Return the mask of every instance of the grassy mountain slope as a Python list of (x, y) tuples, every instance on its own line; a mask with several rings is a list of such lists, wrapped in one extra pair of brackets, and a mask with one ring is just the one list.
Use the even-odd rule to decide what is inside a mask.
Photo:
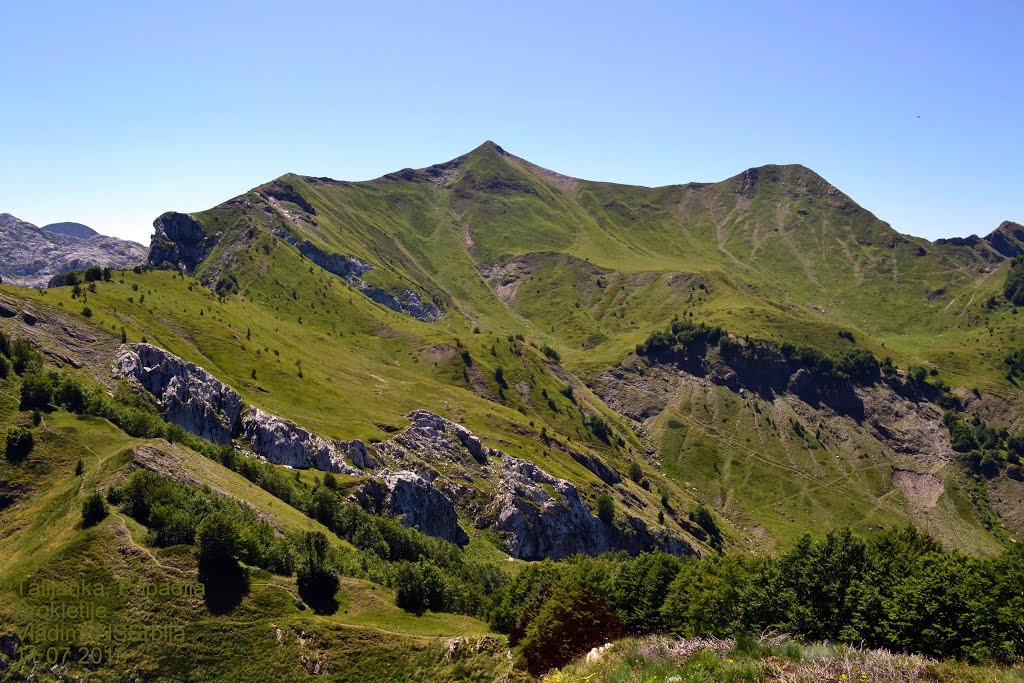
[[(541, 428), (601, 456), (622, 472), (636, 461), (655, 484), (649, 493), (627, 481), (619, 487), (644, 501), (638, 512), (653, 522), (661, 489), (684, 511), (702, 500), (719, 506), (739, 528), (755, 520), (770, 531), (761, 539), (734, 528), (734, 542), (751, 543), (787, 538), (816, 520), (869, 527), (922, 518), (891, 478), (893, 470), (912, 466), (883, 444), (866, 442), (878, 453), (870, 482), (858, 461), (844, 463), (834, 445), (820, 445), (826, 465), (792, 466), (797, 454), (783, 433), (768, 435), (752, 449), (732, 409), (703, 430), (709, 449), (691, 447), (669, 423), (695, 424), (702, 411), (681, 394), (673, 407), (638, 431), (587, 388), (603, 371), (628, 358), (636, 344), (680, 313), (723, 326), (735, 335), (808, 344), (833, 353), (851, 346), (838, 332), (852, 334), (856, 347), (891, 356), (902, 368), (916, 363), (937, 368), (949, 385), (983, 391), (990, 421), (1018, 429), (1020, 392), (1005, 380), (1002, 356), (1016, 343), (1020, 319), (1007, 307), (987, 308), (983, 303), (1000, 289), (1007, 265), (968, 245), (936, 244), (899, 234), (810, 170), (797, 166), (767, 166), (716, 183), (644, 188), (578, 180), (547, 171), (487, 143), (465, 156), (427, 169), (404, 170), (373, 181), (341, 182), (289, 174), (196, 216), (216, 242), (191, 276), (162, 272), (128, 273), (73, 302), (66, 288), (28, 297), (76, 313), (86, 304), (92, 311), (88, 323), (136, 341), (143, 337), (201, 365), (239, 390), (246, 400), (330, 437), (376, 439), (405, 424), (402, 413), (420, 406), (463, 422), (509, 453), (536, 461), (555, 475), (575, 481), (591, 497), (608, 487), (564, 453), (544, 446)], [(370, 301), (348, 282), (317, 266), (289, 242), (307, 241), (323, 253), (357, 257), (374, 267), (360, 279), (390, 292), (412, 291), (447, 311), (440, 321), (428, 324)], [(774, 489), (763, 484), (763, 463), (785, 483), (808, 481), (820, 494), (784, 526), (755, 513)], [(956, 499), (934, 515), (950, 540), (980, 549), (991, 542), (955, 491), (965, 486), (954, 466), (947, 491)], [(583, 425), (587, 413), (608, 419), (623, 445), (604, 443)], [(736, 464), (729, 474), (695, 475), (719, 459)], [(234, 277), (238, 293), (220, 297), (210, 289)], [(580, 399), (579, 407), (559, 392), (570, 383)], [(546, 344), (561, 356), (558, 364), (538, 352)], [(845, 494), (834, 497), (822, 482), (834, 482)], [(500, 366), (508, 388), (494, 379)], [(737, 471), (748, 486), (733, 486)]]

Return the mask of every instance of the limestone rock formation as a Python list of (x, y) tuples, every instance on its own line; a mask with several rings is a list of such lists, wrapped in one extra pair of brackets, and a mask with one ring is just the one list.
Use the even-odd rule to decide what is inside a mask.
[(118, 269), (130, 268), (143, 262), (146, 257), (146, 247), (137, 243), (97, 234), (88, 227), (78, 224), (57, 224), (41, 229), (10, 214), (0, 214), (0, 277), (5, 283), (29, 287), (45, 287), (55, 276), (96, 265)]
[(409, 413), (410, 426), (386, 441), (369, 447), (361, 441), (339, 442), (325, 439), (288, 420), (253, 407), (244, 407), (240, 395), (202, 368), (150, 344), (121, 345), (114, 373), (153, 395), (167, 420), (222, 445), (239, 438), (259, 457), (275, 464), (370, 476), (351, 498), (370, 511), (391, 515), (429, 535), (464, 545), (469, 538), (459, 524), (459, 514), (472, 519), (476, 527), (494, 529), (503, 536), (509, 555), (524, 559), (561, 558), (576, 554), (595, 554), (612, 549), (635, 553), (656, 548), (682, 555), (693, 551), (688, 544), (664, 531), (653, 533), (640, 518), (622, 513), (613, 525), (598, 520), (574, 485), (551, 475), (535, 464), (484, 446), (480, 438), (464, 426), (422, 409)]
[(173, 212), (165, 212), (154, 221), (155, 232), (152, 238), (150, 250), (147, 260), (148, 265), (159, 268), (174, 268), (191, 273), (206, 257), (217, 242), (218, 235), (209, 235), (204, 225), (188, 214)]
[(115, 374), (152, 394), (166, 420), (215, 443), (227, 444), (237, 437), (242, 437), (256, 455), (270, 462), (298, 468), (313, 468), (334, 472), (357, 472), (345, 462), (344, 453), (354, 453), (365, 464), (371, 462), (362, 442), (347, 444), (325, 440), (290, 421), (253, 407), (244, 408), (241, 396), (233, 389), (211, 375), (208, 371), (169, 352), (149, 344), (133, 344), (120, 346), (114, 369)]
[(383, 288), (371, 285), (364, 281), (361, 276), (374, 268), (370, 264), (354, 256), (327, 252), (321, 249), (308, 240), (301, 240), (283, 230), (277, 230), (274, 234), (299, 249), (301, 254), (325, 270), (342, 278), (350, 285), (372, 300), (398, 312), (408, 315), (422, 321), (433, 322), (440, 318), (443, 312), (439, 307), (423, 300), (422, 296), (411, 290), (404, 290), (396, 294)]
[(241, 422), (242, 400), (238, 393), (202, 368), (150, 344), (132, 344), (119, 347), (114, 369), (116, 375), (145, 390), (154, 396), (165, 419), (192, 433), (219, 444), (227, 444), (238, 434)]
[(468, 535), (459, 525), (457, 512), (452, 502), (429, 481), (412, 471), (396, 471), (385, 470), (362, 486), (351, 498), (374, 513), (384, 513), (394, 516), (407, 526), (415, 528), (428, 535), (462, 545), (468, 542)]

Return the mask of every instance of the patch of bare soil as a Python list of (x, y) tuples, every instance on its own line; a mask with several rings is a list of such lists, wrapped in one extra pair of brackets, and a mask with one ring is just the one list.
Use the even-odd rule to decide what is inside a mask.
[(910, 503), (915, 507), (926, 510), (934, 508), (937, 504), (939, 499), (944, 491), (944, 485), (940, 479), (931, 473), (922, 473), (898, 469), (893, 472), (893, 480), (900, 488)]
[[(74, 368), (109, 369), (114, 359), (119, 340), (107, 333), (53, 307), (42, 307), (7, 294), (0, 294), (0, 328), (10, 336), (27, 338), (30, 342), (59, 367), (68, 365)], [(96, 376), (99, 381), (109, 384), (111, 380), (109, 372), (101, 372)], [(66, 290), (54, 290), (50, 293), (56, 298), (67, 297)]]

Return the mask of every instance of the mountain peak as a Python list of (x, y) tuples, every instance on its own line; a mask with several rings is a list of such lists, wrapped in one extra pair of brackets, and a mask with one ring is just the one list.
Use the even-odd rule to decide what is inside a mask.
[(508, 152), (491, 140), (485, 140), (482, 144), (470, 151), (468, 155), (489, 154), (497, 154), (501, 156), (509, 156)]
[(1020, 255), (1024, 252), (1024, 226), (1013, 221), (1005, 220), (993, 231), (984, 237), (985, 241), (989, 243), (995, 250), (1005, 257), (1010, 258)]
[(80, 223), (74, 222), (59, 222), (43, 226), (41, 229), (46, 232), (68, 236), (80, 239), (86, 239), (97, 236), (99, 233), (90, 227)]

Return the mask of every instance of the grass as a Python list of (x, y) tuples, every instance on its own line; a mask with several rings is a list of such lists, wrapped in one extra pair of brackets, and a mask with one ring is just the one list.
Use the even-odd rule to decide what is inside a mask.
[[(29, 662), (9, 662), (14, 673), (24, 674), (34, 669), (39, 680), (134, 680), (159, 676), (160, 680), (297, 680), (318, 671), (338, 680), (492, 680), (508, 667), (502, 637), (490, 635), (485, 624), (469, 617), (432, 613), (417, 617), (397, 608), (390, 590), (366, 581), (343, 579), (338, 595), (340, 607), (335, 615), (319, 617), (297, 606), (295, 580), (252, 569), (249, 590), (235, 609), (225, 615), (210, 613), (201, 597), (187, 593), (169, 596), (146, 592), (145, 587), (197, 585), (197, 567), (189, 546), (153, 549), (142, 542), (147, 530), (116, 510), (95, 528), (80, 527), (81, 502), (87, 494), (121, 480), (133, 463), (132, 449), (144, 446), (172, 451), (158, 465), (177, 468), (177, 476), (206, 484), (224, 495), (241, 497), (283, 531), (321, 527), (234, 473), (182, 447), (129, 438), (104, 420), (78, 417), (58, 411), (46, 415), (36, 434), (36, 447), (21, 464), (0, 463), (0, 479), (18, 488), (18, 500), (0, 519), (0, 635), (17, 637), (24, 657), (52, 649), (70, 660), (47, 672)], [(99, 624), (145, 640), (113, 643), (102, 632), (66, 638), (44, 630), (77, 625), (81, 621), (38, 612), (51, 603), (107, 610)], [(458, 658), (445, 657), (449, 638), (485, 638), (480, 650), (468, 649)], [(87, 597), (61, 593), (80, 583), (103, 587)], [(97, 646), (101, 665), (80, 667), (77, 659)], [(31, 586), (58, 586), (58, 596), (31, 595)], [(6, 419), (23, 420), (7, 400), (1, 403)], [(80, 454), (86, 466), (81, 478), (72, 472)], [(170, 637), (152, 640), (165, 628)], [(346, 545), (330, 534), (336, 546)]]
[(734, 640), (656, 637), (621, 641), (594, 658), (586, 657), (542, 678), (545, 683), (646, 683), (650, 681), (673, 683), (823, 683), (890, 683), (983, 681), (994, 683), (1012, 683), (1024, 680), (1024, 671), (1021, 667), (1003, 668), (934, 661), (919, 656), (821, 643), (803, 644), (782, 636)]
[[(591, 501), (604, 487), (588, 470), (540, 439), (541, 429), (581, 450), (595, 453), (623, 473), (656, 445), (663, 466), (652, 471), (652, 492), (624, 485), (644, 503), (634, 513), (655, 524), (662, 490), (681, 511), (707, 501), (724, 511), (737, 539), (750, 537), (741, 527), (760, 526), (771, 543), (786, 541), (821, 522), (867, 527), (916, 519), (954, 545), (984, 552), (994, 546), (969, 509), (951, 500), (927, 520), (894, 490), (886, 469), (907, 463), (858, 431), (852, 457), (833, 442), (806, 445), (764, 425), (721, 393), (704, 402), (676, 396), (675, 408), (646, 425), (656, 439), (646, 443), (585, 386), (676, 315), (690, 315), (740, 334), (843, 351), (852, 345), (838, 333), (852, 333), (855, 345), (903, 365), (932, 364), (953, 387), (978, 387), (999, 401), (996, 423), (1013, 421), (1022, 393), (1003, 378), (1002, 355), (1023, 336), (1020, 315), (982, 305), (1001, 288), (1004, 266), (990, 267), (969, 249), (904, 238), (800, 166), (764, 167), (754, 194), (739, 193), (740, 178), (705, 185), (646, 188), (580, 181), (567, 188), (550, 182), (529, 165), (486, 144), (455, 161), (447, 187), (415, 174), (359, 183), (328, 183), (289, 174), (279, 180), (307, 198), (316, 215), (286, 201), (287, 216), (230, 203), (196, 215), (221, 240), (196, 276), (211, 277), (220, 269), (236, 274), (241, 292), (222, 301), (196, 279), (167, 272), (125, 273), (85, 294), (93, 316), (85, 321), (69, 287), (40, 293), (4, 287), (2, 291), (49, 305), (112, 335), (151, 341), (203, 366), (240, 391), (246, 401), (334, 439), (381, 440), (406, 423), (403, 413), (422, 407), (463, 423), (497, 447), (575, 482)], [(394, 290), (410, 289), (443, 304), (448, 312), (437, 324), (422, 323), (374, 303), (272, 235), (273, 230), (289, 232), (330, 252), (356, 255), (375, 266), (364, 278)], [(483, 265), (512, 263), (517, 290), (506, 305), (481, 273)], [(586, 412), (602, 413), (626, 444), (603, 445), (583, 425)], [(546, 343), (562, 356), (560, 366), (546, 361), (537, 349)], [(558, 390), (573, 382), (580, 405), (567, 401)], [(267, 203), (258, 187), (243, 198), (256, 207)], [(662, 427), (669, 419), (687, 425), (687, 437)], [(781, 509), (770, 509), (778, 487), (786, 492)], [(500, 390), (493, 374), (501, 366), (509, 386)], [(529, 343), (507, 342), (509, 335), (522, 335)], [(710, 423), (702, 408), (716, 411)]]

